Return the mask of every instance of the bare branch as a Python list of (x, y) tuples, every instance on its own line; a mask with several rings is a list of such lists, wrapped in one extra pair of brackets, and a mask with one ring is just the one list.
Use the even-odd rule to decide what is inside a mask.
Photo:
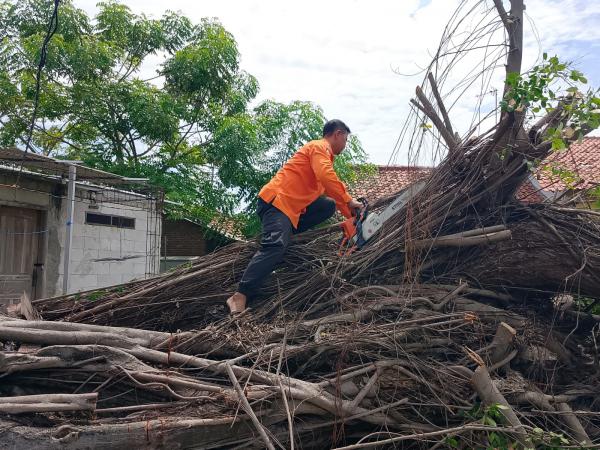
[(410, 101), (413, 104), (427, 116), (434, 124), (442, 136), (448, 147), (450, 154), (454, 152), (458, 146), (458, 144), (455, 138), (452, 134), (446, 127), (425, 95), (421, 88), (417, 85), (416, 94), (421, 104), (413, 99)]
[(502, 0), (493, 0), (499, 15), (508, 33), (509, 31), (510, 33), (511, 26), (508, 15), (503, 5)]
[(438, 105), (439, 110), (442, 115), (445, 125), (450, 134), (454, 136), (454, 133), (452, 127), (451, 122), (444, 104), (440, 94), (438, 88), (436, 81), (431, 72), (427, 75), (435, 98)]

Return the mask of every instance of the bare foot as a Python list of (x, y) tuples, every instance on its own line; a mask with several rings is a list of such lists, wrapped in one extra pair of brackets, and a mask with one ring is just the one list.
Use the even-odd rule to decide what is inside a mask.
[(244, 311), (246, 308), (247, 296), (239, 292), (235, 292), (226, 302), (231, 314), (238, 314)]

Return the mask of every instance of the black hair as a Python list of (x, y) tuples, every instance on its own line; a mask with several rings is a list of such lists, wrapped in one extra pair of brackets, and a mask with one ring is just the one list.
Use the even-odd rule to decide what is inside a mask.
[(326, 137), (332, 134), (337, 130), (341, 130), (348, 134), (351, 132), (348, 126), (342, 121), (338, 119), (332, 119), (325, 124), (323, 128), (323, 137)]

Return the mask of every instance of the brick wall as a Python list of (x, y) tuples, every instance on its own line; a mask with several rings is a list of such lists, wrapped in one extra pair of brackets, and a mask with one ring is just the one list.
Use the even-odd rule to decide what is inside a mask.
[(185, 219), (177, 220), (164, 219), (162, 227), (161, 252), (161, 256), (171, 257), (172, 256), (202, 256), (211, 252), (220, 247), (232, 242), (232, 240), (218, 233), (200, 225)]
[(207, 246), (206, 242), (205, 231), (202, 227), (187, 220), (164, 220), (161, 247), (161, 256), (201, 256), (207, 253)]

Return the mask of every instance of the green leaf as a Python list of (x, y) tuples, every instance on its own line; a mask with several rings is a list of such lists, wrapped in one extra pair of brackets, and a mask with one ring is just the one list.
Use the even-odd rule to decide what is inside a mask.
[(458, 440), (454, 437), (448, 437), (445, 439), (445, 443), (451, 447), (454, 448), (458, 448), (459, 444)]
[(483, 421), (485, 425), (496, 427), (497, 425), (496, 421), (490, 417), (489, 416), (485, 416), (487, 417), (484, 417)]
[(555, 138), (553, 139), (552, 140), (552, 150), (562, 150), (566, 148), (565, 142), (560, 138)]
[(517, 72), (512, 72), (507, 74), (506, 79), (506, 83), (511, 86), (516, 86), (521, 79), (521, 75)]

